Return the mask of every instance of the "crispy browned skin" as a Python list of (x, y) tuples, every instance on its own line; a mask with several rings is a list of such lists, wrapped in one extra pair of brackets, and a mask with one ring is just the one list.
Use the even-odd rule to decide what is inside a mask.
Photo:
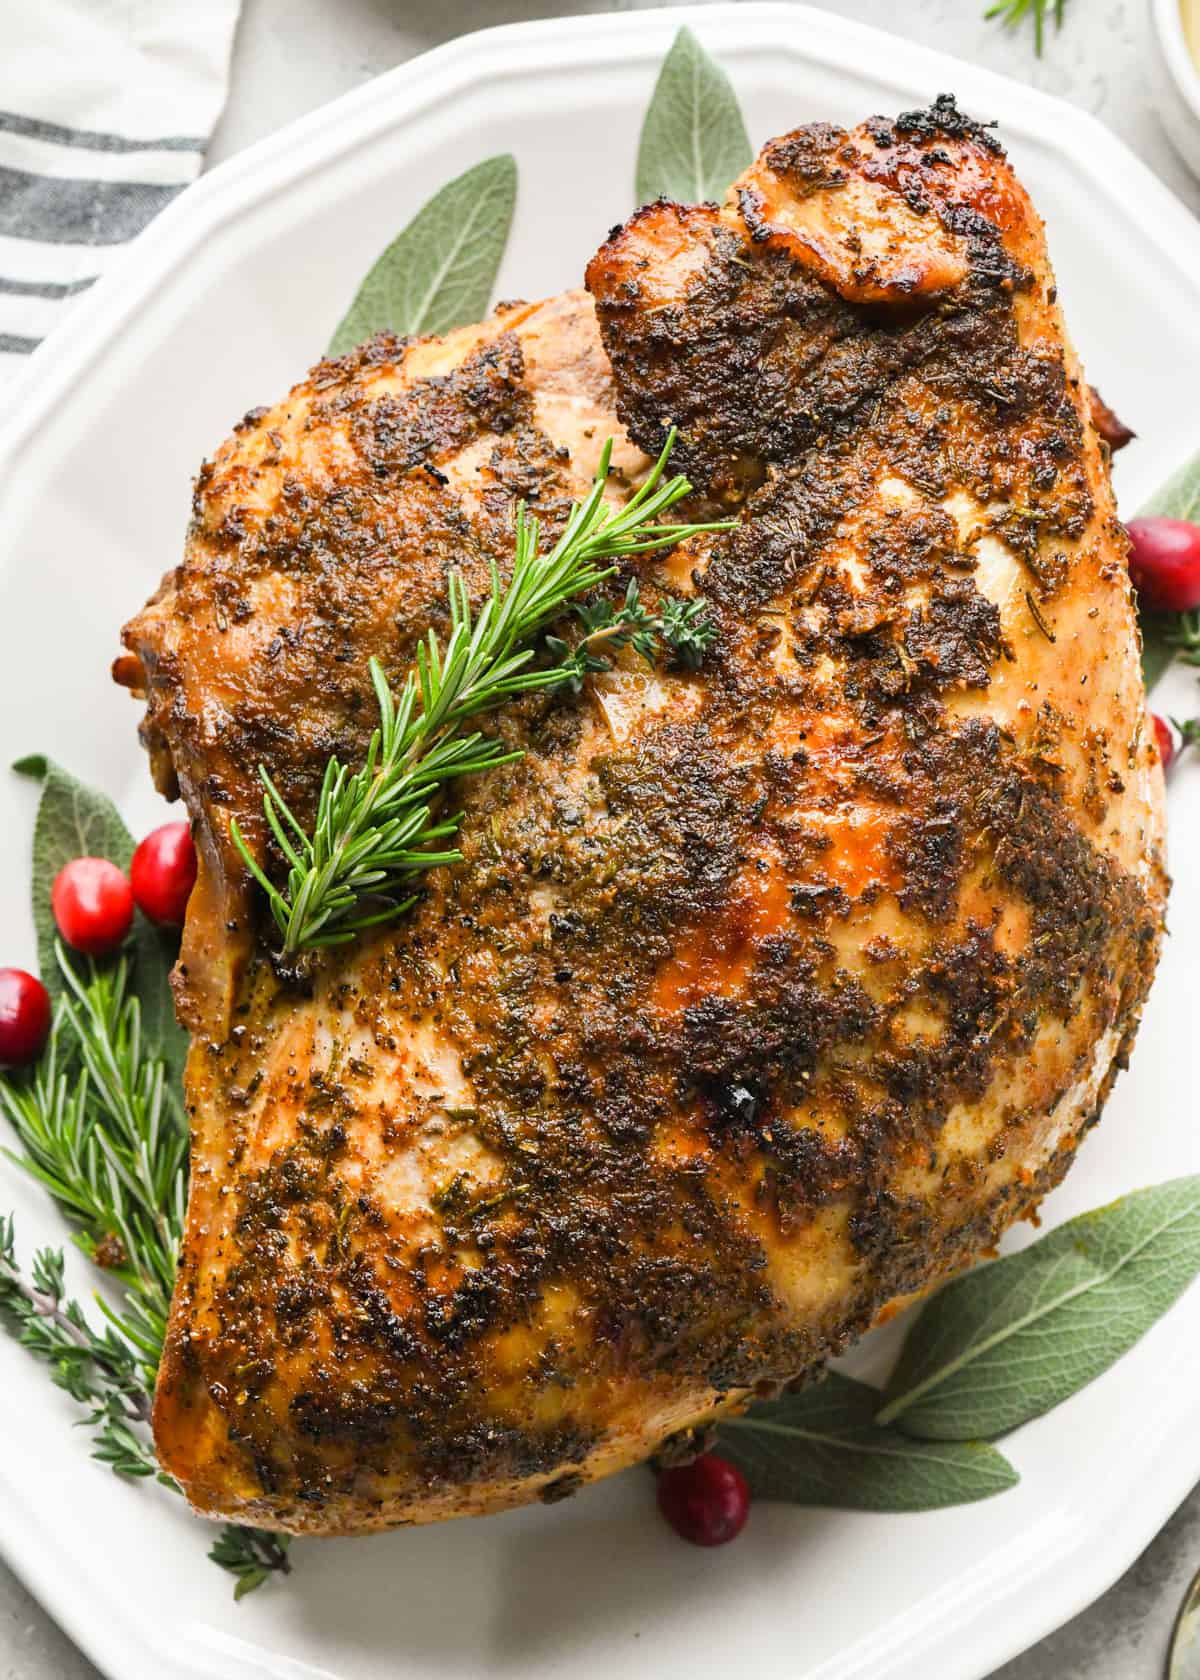
[[(647, 1454), (667, 1435), (823, 1361), (892, 1301), (973, 1258), (1059, 1178), (1127, 1053), (1156, 959), (1163, 899), (1159, 768), (1147, 733), (1123, 541), (1078, 368), (1065, 340), (1038, 220), (993, 141), (942, 101), (932, 112), (846, 133), (816, 125), (769, 145), (722, 209), (651, 205), (615, 232), (590, 265), (585, 294), (509, 310), (440, 341), (375, 340), (246, 419), (200, 475), (185, 562), (126, 632), (161, 786), (178, 777), (202, 842), (177, 991), (195, 1038), (186, 1080), (195, 1140), (186, 1248), (155, 1407), (158, 1452), (200, 1510), (294, 1531), (350, 1532), (554, 1497)], [(625, 473), (643, 471), (647, 451), (679, 424), (678, 462), (739, 527), (644, 568), (648, 589), (703, 587), (720, 632), (699, 676), (630, 668), (596, 680), (584, 697), (528, 700), (496, 723), (528, 756), (464, 788), (463, 864), (432, 875), (414, 913), (292, 981), (271, 966), (272, 928), (227, 839), (231, 815), (259, 836), (258, 762), (306, 814), (331, 751), (354, 760), (372, 723), (368, 654), (400, 680), (425, 625), (443, 622), (445, 568), (460, 564), (481, 593), (487, 555), (510, 556), (512, 497), (527, 495), (553, 526), (615, 432)]]

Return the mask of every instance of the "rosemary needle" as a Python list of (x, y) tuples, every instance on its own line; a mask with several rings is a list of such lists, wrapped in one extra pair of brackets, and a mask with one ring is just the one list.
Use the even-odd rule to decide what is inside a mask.
[(556, 664), (531, 668), (539, 635), (572, 604), (614, 574), (618, 560), (676, 543), (701, 532), (727, 528), (728, 523), (662, 524), (659, 518), (692, 490), (686, 477), (663, 478), (675, 437), (673, 429), (650, 474), (624, 507), (613, 509), (603, 501), (613, 443), (608, 439), (589, 495), (574, 505), (559, 540), (541, 553), (539, 521), (518, 503), (512, 577), (503, 585), (493, 559), (490, 592), (474, 617), (461, 573), (452, 573), (447, 584), (451, 629), (443, 647), (432, 628), (418, 645), (416, 666), (395, 696), (377, 659), (368, 662), (380, 718), (361, 767), (353, 773), (335, 757), (327, 765), (309, 835), (261, 765), (265, 821), (288, 865), (285, 885), (279, 888), (254, 856), (235, 820), (230, 831), (247, 867), (265, 892), (287, 956), (352, 940), (361, 930), (401, 914), (414, 901), (407, 889), (418, 873), (462, 858), (452, 842), (463, 817), (436, 811), (437, 797), (451, 780), (512, 762), (524, 755), (464, 725), (520, 693), (579, 684), (588, 670), (607, 668), (598, 647), (632, 644), (648, 658), (656, 638), (686, 664), (696, 664), (712, 633), (699, 602), (668, 602), (657, 619), (644, 613), (633, 585), (620, 612), (581, 610), (587, 634), (577, 649), (547, 637)]

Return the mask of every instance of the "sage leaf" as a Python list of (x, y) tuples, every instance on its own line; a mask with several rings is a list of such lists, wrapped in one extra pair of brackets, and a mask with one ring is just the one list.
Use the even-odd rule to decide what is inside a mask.
[(680, 28), (664, 61), (642, 126), (636, 170), (636, 194), (639, 205), (663, 196), (685, 205), (721, 199), (732, 181), (751, 163), (753, 154), (737, 99), (728, 77), (710, 57), (689, 28)]
[[(1194, 457), (1173, 474), (1140, 511), (1140, 517), (1158, 516), (1200, 522), (1200, 455)], [(1142, 637), (1142, 667), (1145, 686), (1148, 693), (1163, 673), (1174, 661), (1179, 648), (1168, 638), (1178, 626), (1180, 615), (1154, 612), (1139, 607), (1139, 620)]]
[[(111, 798), (77, 779), (47, 756), (36, 754), (19, 759), (12, 769), (43, 784), (34, 826), (31, 901), (41, 979), (55, 1001), (65, 986), (56, 955), (58, 935), (51, 908), (51, 888), (64, 864), (79, 856), (105, 857), (127, 872), (135, 845)], [(154, 925), (138, 913), (132, 935), (132, 984), (139, 998), (145, 1042), (166, 1064), (169, 1076), (180, 1077), (187, 1049), (187, 1036), (177, 1024), (168, 977), (177, 955), (177, 936)]]
[(877, 1418), (923, 1440), (991, 1439), (1045, 1413), (1096, 1378), (1130, 1348), (1175, 1301), (1200, 1270), (1200, 1176), (1189, 1176), (1124, 1196), (1116, 1202), (1073, 1219), (1014, 1256), (989, 1263), (951, 1282), (927, 1305), (907, 1339)]
[(517, 165), (511, 154), (486, 159), (445, 185), (431, 198), (384, 251), (368, 273), (329, 345), (329, 355), (340, 355), (378, 331), (388, 329), (402, 335), (440, 334), (486, 315), (495, 279), (508, 241), (517, 191)]
[(1141, 510), (1141, 516), (1163, 516), (1200, 523), (1200, 454), (1187, 462), (1168, 479)]
[(37, 939), (39, 968), (43, 984), (55, 999), (65, 986), (54, 951), (58, 936), (51, 909), (51, 891), (55, 878), (66, 863), (80, 856), (104, 857), (127, 872), (134, 843), (113, 802), (104, 794), (85, 785), (45, 755), (30, 755), (15, 762), (13, 770), (41, 782), (42, 788), (35, 820), (31, 887), (33, 920)]
[(995, 1448), (981, 1443), (929, 1443), (910, 1439), (900, 1432), (878, 1427), (874, 1420), (881, 1397), (875, 1388), (831, 1371), (822, 1383), (754, 1409), (748, 1415), (721, 1423), (718, 1451), (741, 1469), (755, 1498), (807, 1505), (887, 1512), (923, 1511), (976, 1501), (1003, 1491), (1018, 1482), (1017, 1472)]
[(1139, 608), (1138, 616), (1142, 639), (1141, 661), (1144, 684), (1148, 694), (1168, 667), (1172, 664), (1178, 651), (1176, 645), (1168, 638), (1175, 621), (1173, 615), (1152, 612)]
[(144, 1040), (148, 1048), (163, 1061), (168, 1079), (177, 1088), (181, 1083), (189, 1046), (189, 1036), (177, 1021), (170, 976), (178, 955), (178, 934), (156, 926), (138, 913), (133, 930), (133, 984), (139, 999)]

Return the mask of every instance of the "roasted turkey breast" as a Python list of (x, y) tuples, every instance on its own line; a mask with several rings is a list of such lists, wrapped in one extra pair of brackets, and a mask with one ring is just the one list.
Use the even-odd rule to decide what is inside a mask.
[[(970, 1262), (1059, 1180), (1127, 1055), (1156, 960), (1164, 898), (1160, 772), (1146, 718), (1123, 536), (1035, 214), (995, 140), (942, 99), (929, 111), (846, 131), (815, 124), (769, 144), (721, 208), (651, 204), (615, 231), (588, 267), (588, 287), (429, 341), (379, 336), (245, 418), (200, 473), (184, 560), (127, 630), (119, 675), (147, 697), (144, 731), (161, 789), (186, 798), (202, 856), (175, 984), (193, 1039), (185, 1085), (194, 1138), (186, 1241), (154, 1411), (159, 1457), (201, 1512), (296, 1532), (346, 1533), (554, 1499), (786, 1380), (817, 1370), (893, 1301)], [(308, 820), (329, 754), (357, 763), (375, 719), (368, 656), (400, 683), (425, 628), (444, 625), (447, 570), (460, 566), (480, 600), (492, 558), (511, 561), (514, 498), (525, 497), (554, 530), (616, 436), (612, 496), (627, 495), (674, 422), (697, 509), (735, 516), (737, 527), (638, 563), (645, 593), (702, 591), (719, 634), (698, 674), (623, 663), (573, 696), (528, 697), (495, 717), (524, 759), (461, 786), (463, 862), (431, 873), (412, 913), (296, 970), (275, 960), (273, 924), (229, 837), (234, 816), (267, 862), (257, 766)]]

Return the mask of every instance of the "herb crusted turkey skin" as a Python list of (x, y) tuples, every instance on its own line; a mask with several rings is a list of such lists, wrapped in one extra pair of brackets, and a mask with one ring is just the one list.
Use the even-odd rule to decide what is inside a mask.
[[(154, 1412), (159, 1457), (204, 1513), (302, 1533), (355, 1532), (551, 1499), (647, 1455), (667, 1437), (822, 1364), (896, 1299), (971, 1261), (1057, 1182), (1127, 1056), (1156, 960), (1164, 899), (1160, 770), (1145, 720), (1135, 619), (1106, 462), (1058, 309), (1040, 224), (995, 141), (942, 100), (930, 111), (845, 132), (817, 124), (769, 144), (720, 209), (656, 203), (615, 231), (588, 268), (589, 292), (512, 308), (437, 341), (378, 337), (247, 418), (200, 473), (185, 560), (128, 629), (120, 676), (148, 698), (144, 731), (161, 788), (187, 798), (202, 856), (175, 987), (193, 1042), (185, 1083), (195, 1142), (187, 1235)], [(231, 817), (266, 851), (256, 770), (260, 762), (307, 821), (330, 753), (356, 763), (374, 722), (368, 656), (399, 683), (428, 624), (443, 628), (446, 568), (460, 565), (480, 600), (491, 555), (511, 561), (513, 497), (525, 495), (553, 531), (616, 434), (615, 498), (629, 493), (673, 421), (698, 508), (735, 515), (738, 526), (640, 564), (645, 593), (704, 591), (719, 633), (698, 675), (621, 665), (575, 698), (543, 695), (506, 708), (495, 725), (527, 757), (462, 787), (464, 862), (430, 874), (411, 914), (290, 974), (273, 961), (273, 926), (228, 836)]]

